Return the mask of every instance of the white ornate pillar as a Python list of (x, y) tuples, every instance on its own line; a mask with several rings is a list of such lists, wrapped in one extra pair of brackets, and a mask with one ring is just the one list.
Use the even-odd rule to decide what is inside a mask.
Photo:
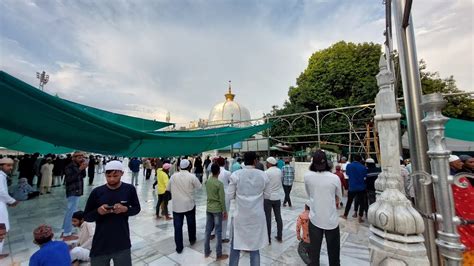
[(379, 89), (376, 99), (376, 114), (375, 119), (379, 134), (382, 172), (379, 176), (375, 184), (376, 189), (381, 192), (376, 202), (369, 206), (368, 219), (371, 225), (370, 230), (369, 244), (371, 265), (388, 265), (392, 266), (405, 265), (428, 266), (429, 264), (423, 237), (424, 225), (421, 215), (413, 208), (411, 203), (402, 192), (403, 188), (400, 166), (400, 136), (399, 125), (401, 116), (396, 107), (396, 100), (394, 92), (394, 76), (387, 68), (387, 62), (382, 54), (379, 64), (380, 71), (376, 78)]
[(447, 101), (443, 99), (442, 95), (438, 93), (423, 95), (422, 107), (426, 114), (425, 118), (422, 121), (426, 128), (427, 133), (429, 150), (427, 152), (431, 160), (431, 169), (436, 201), (436, 217), (439, 226), (436, 243), (443, 258), (444, 265), (455, 266), (462, 265), (462, 254), (464, 247), (460, 241), (460, 237), (457, 231), (457, 227), (460, 223), (460, 219), (455, 214), (454, 199), (451, 185), (455, 182), (449, 172), (449, 165), (448, 161), (451, 151), (447, 150), (445, 135), (445, 124), (449, 119), (442, 114), (442, 108), (446, 105)]

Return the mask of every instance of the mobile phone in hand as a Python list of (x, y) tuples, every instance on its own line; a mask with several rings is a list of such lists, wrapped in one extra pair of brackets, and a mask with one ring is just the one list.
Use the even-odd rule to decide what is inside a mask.
[(113, 205), (112, 205), (105, 206), (105, 209), (108, 210), (113, 210), (114, 208), (114, 206)]

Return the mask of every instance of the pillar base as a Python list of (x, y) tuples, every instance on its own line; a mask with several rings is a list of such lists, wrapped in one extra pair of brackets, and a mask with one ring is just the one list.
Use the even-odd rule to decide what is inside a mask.
[(380, 237), (372, 233), (369, 238), (370, 261), (371, 265), (384, 266), (429, 266), (430, 264), (427, 256), (426, 249), (423, 243), (410, 243), (410, 244), (391, 241)]

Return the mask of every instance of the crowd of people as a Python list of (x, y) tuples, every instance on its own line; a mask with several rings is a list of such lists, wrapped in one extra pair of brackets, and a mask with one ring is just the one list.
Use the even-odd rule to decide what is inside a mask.
[[(157, 196), (156, 218), (173, 222), (176, 253), (181, 254), (184, 248), (183, 226), (186, 217), (189, 244), (193, 246), (197, 242), (196, 229), (196, 206), (195, 191), (205, 187), (207, 197), (204, 248), (205, 258), (212, 254), (210, 242), (215, 239), (216, 261), (229, 259), (229, 265), (238, 265), (241, 251), (249, 252), (251, 265), (260, 265), (260, 249), (272, 244), (272, 240), (283, 242), (283, 221), (280, 208), (293, 205), (290, 196), (295, 176), (295, 169), (290, 159), (267, 157), (263, 164), (255, 152), (249, 152), (231, 159), (207, 156), (203, 161), (201, 157), (159, 158), (112, 158), (91, 155), (87, 157), (81, 151), (66, 155), (25, 155), (18, 158), (0, 158), (0, 259), (8, 255), (2, 253), (3, 239), (10, 228), (7, 207), (16, 207), (20, 201), (28, 200), (51, 192), (51, 187), (64, 185), (67, 204), (60, 241), (55, 241), (51, 226), (42, 224), (33, 231), (34, 241), (41, 247), (30, 259), (30, 265), (68, 265), (88, 261), (93, 265), (109, 265), (112, 260), (115, 265), (131, 265), (129, 217), (139, 214), (141, 209), (136, 190), (139, 173), (142, 167), (144, 179), (150, 179), (154, 171), (155, 182), (153, 186)], [(340, 265), (340, 242), (339, 217), (347, 219), (353, 204), (354, 208), (353, 217), (362, 223), (370, 205), (376, 201), (375, 182), (381, 171), (373, 159), (354, 155), (350, 163), (344, 156), (335, 164), (327, 158), (326, 153), (320, 150), (313, 154), (309, 169), (304, 175), (304, 183), (308, 198), (303, 211), (297, 218), (296, 237), (300, 242), (298, 251), (305, 264), (319, 265), (322, 240), (326, 239), (329, 265)], [(474, 195), (474, 180), (466, 177), (467, 191), (453, 188), (457, 213), (465, 219), (472, 219), (473, 207), (465, 202)], [(452, 155), (449, 160), (451, 174), (473, 172), (474, 159), (466, 155), (459, 156)], [(106, 183), (93, 189), (89, 195), (83, 212), (78, 210), (78, 203), (84, 192), (84, 180), (88, 177), (89, 185), (93, 185), (94, 174), (105, 172)], [(414, 199), (413, 182), (410, 178), (411, 164), (401, 158), (401, 173), (407, 198)], [(472, 225), (460, 228), (461, 240), (468, 248), (466, 258), (472, 257), (474, 231)], [(132, 182), (128, 184), (120, 181), (127, 167), (132, 174)], [(10, 196), (8, 181), (15, 175), (18, 180)], [(339, 216), (338, 209), (343, 208), (343, 194), (348, 194), (343, 215)], [(230, 254), (224, 254), (222, 246), (230, 242)], [(276, 235), (272, 238), (272, 217), (276, 223)], [(78, 228), (78, 234), (73, 234), (73, 227)], [(172, 200), (172, 211), (167, 205)], [(235, 207), (231, 213), (231, 201)]]

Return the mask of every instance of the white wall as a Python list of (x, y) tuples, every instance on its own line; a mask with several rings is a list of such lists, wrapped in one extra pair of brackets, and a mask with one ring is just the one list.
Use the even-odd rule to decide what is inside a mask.
[(295, 181), (298, 182), (304, 182), (304, 177), (303, 179), (304, 174), (308, 171), (310, 164), (310, 162), (292, 162), (293, 165), (294, 163), (295, 173)]

